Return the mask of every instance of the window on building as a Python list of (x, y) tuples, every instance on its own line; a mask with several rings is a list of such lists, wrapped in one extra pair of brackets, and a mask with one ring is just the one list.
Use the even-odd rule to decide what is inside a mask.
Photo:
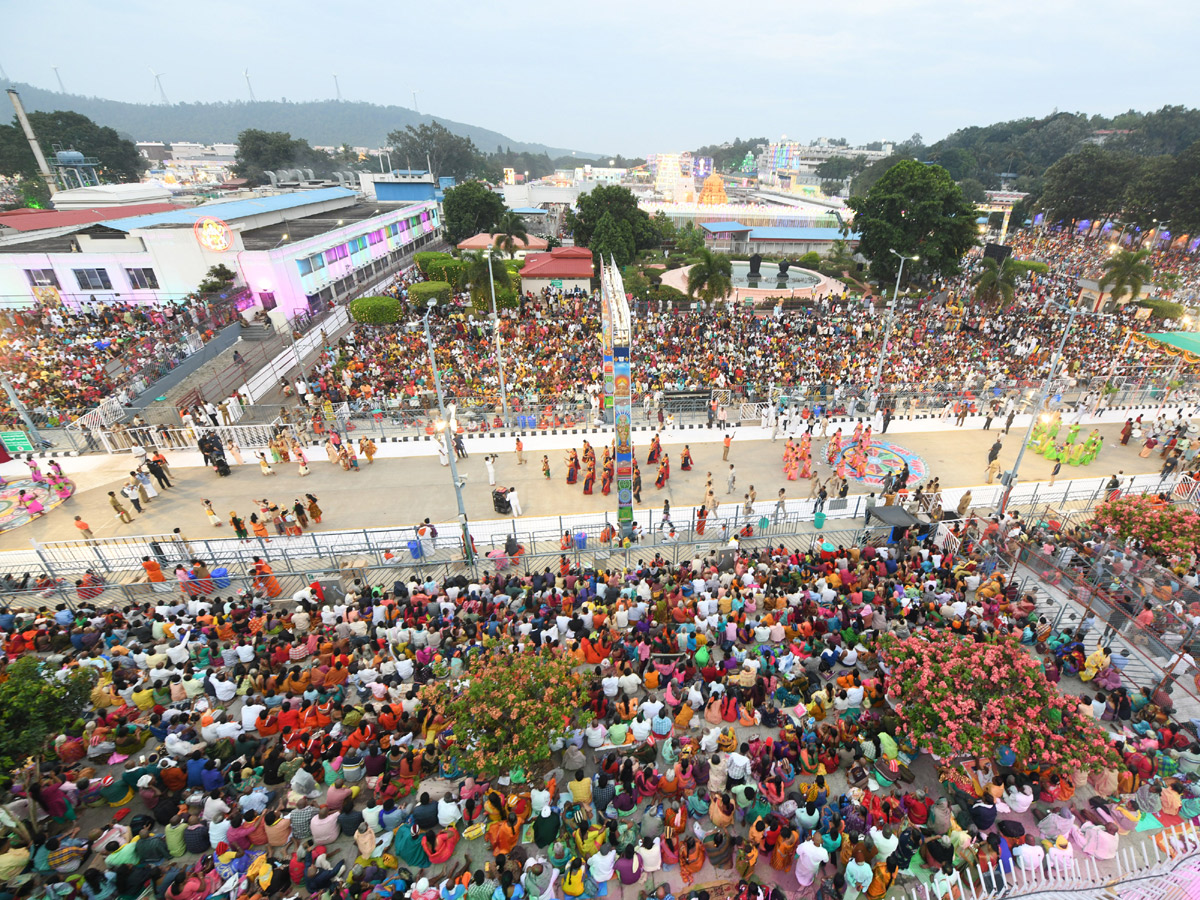
[(149, 268), (127, 268), (126, 271), (130, 284), (133, 289), (152, 289), (157, 290), (159, 285), (153, 269)]
[(24, 271), (30, 286), (39, 287), (51, 286), (57, 288), (61, 287), (53, 269), (32, 269)]
[(111, 290), (112, 286), (107, 271), (103, 269), (75, 269), (74, 273), (80, 290)]
[(369, 244), (374, 245), (382, 242), (384, 236), (383, 229), (371, 232), (368, 236), (368, 240)]
[(311, 274), (312, 270), (312, 265), (311, 258), (301, 258), (296, 261), (300, 275), (305, 276)]

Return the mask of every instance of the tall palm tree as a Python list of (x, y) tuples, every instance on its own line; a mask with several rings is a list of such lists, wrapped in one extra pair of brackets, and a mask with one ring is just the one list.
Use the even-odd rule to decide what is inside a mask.
[(977, 303), (993, 306), (1002, 301), (1006, 303), (1013, 301), (1017, 282), (1017, 268), (1011, 264), (1011, 258), (1005, 260), (1002, 265), (998, 265), (994, 259), (984, 258), (981, 267), (971, 278), (971, 282), (974, 286), (974, 298)]
[(732, 270), (731, 261), (728, 256), (716, 254), (708, 250), (701, 250), (699, 256), (699, 261), (689, 269), (687, 281), (688, 294), (710, 304), (719, 299), (727, 297), (732, 291)]
[(489, 257), (487, 253), (482, 251), (472, 251), (464, 254), (462, 258), (464, 265), (460, 271), (457, 288), (461, 290), (467, 290), (469, 284), (473, 299), (487, 297), (490, 305), (489, 262), (496, 288), (511, 286), (511, 281), (507, 267), (498, 259)]
[(1141, 294), (1145, 284), (1153, 279), (1153, 267), (1144, 260), (1151, 254), (1147, 249), (1138, 251), (1119, 251), (1105, 261), (1102, 267), (1104, 272), (1098, 283), (1098, 287), (1101, 298), (1107, 290), (1113, 303), (1119, 303), (1124, 296), (1136, 301)]
[(826, 258), (831, 268), (835, 269), (840, 275), (853, 266), (853, 255), (846, 240), (840, 239), (832, 242)]
[(496, 227), (497, 243), (501, 250), (509, 254), (510, 258), (514, 256), (518, 248), (517, 241), (519, 240), (523, 245), (527, 245), (528, 235), (524, 220), (518, 215), (511, 211), (506, 211), (501, 217)]

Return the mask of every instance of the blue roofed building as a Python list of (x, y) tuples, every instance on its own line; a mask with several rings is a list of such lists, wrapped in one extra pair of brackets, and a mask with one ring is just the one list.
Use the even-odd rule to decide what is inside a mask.
[(815, 226), (805, 227), (764, 227), (745, 225), (736, 221), (700, 222), (701, 229), (705, 232), (705, 247), (716, 252), (738, 255), (748, 255), (756, 253), (766, 256), (774, 255), (799, 256), (809, 252), (826, 253), (837, 240), (846, 240), (852, 247), (857, 245), (858, 233), (851, 231), (844, 236), (840, 228)]

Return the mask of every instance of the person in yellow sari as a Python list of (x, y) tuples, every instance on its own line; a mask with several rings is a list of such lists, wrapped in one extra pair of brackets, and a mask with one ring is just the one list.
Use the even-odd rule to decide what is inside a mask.
[(1086, 659), (1084, 668), (1080, 675), (1080, 679), (1085, 682), (1094, 679), (1100, 672), (1111, 664), (1111, 650), (1107, 647), (1099, 647)]

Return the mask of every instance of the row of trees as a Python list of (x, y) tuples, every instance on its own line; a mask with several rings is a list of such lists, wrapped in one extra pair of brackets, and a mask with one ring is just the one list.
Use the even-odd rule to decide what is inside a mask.
[[(540, 178), (562, 168), (572, 168), (594, 161), (569, 155), (553, 158), (544, 152), (515, 151), (497, 144), (495, 153), (489, 154), (479, 149), (470, 137), (453, 133), (436, 121), (430, 124), (410, 125), (403, 129), (389, 132), (386, 143), (393, 153), (393, 165), (400, 167), (425, 168), (427, 159), (435, 175), (454, 177), (459, 180), (475, 178), (494, 183), (501, 181), (504, 168), (512, 168), (523, 176), (527, 171), (530, 179)], [(645, 161), (616, 157), (613, 162), (619, 166), (637, 165)]]
[(1045, 174), (1045, 188), (1039, 202), (1052, 221), (1119, 218), (1122, 222), (1147, 229), (1157, 222), (1170, 222), (1175, 233), (1190, 233), (1200, 228), (1200, 140), (1173, 155), (1137, 156), (1118, 145), (1114, 148), (1089, 146), (1056, 162)]

